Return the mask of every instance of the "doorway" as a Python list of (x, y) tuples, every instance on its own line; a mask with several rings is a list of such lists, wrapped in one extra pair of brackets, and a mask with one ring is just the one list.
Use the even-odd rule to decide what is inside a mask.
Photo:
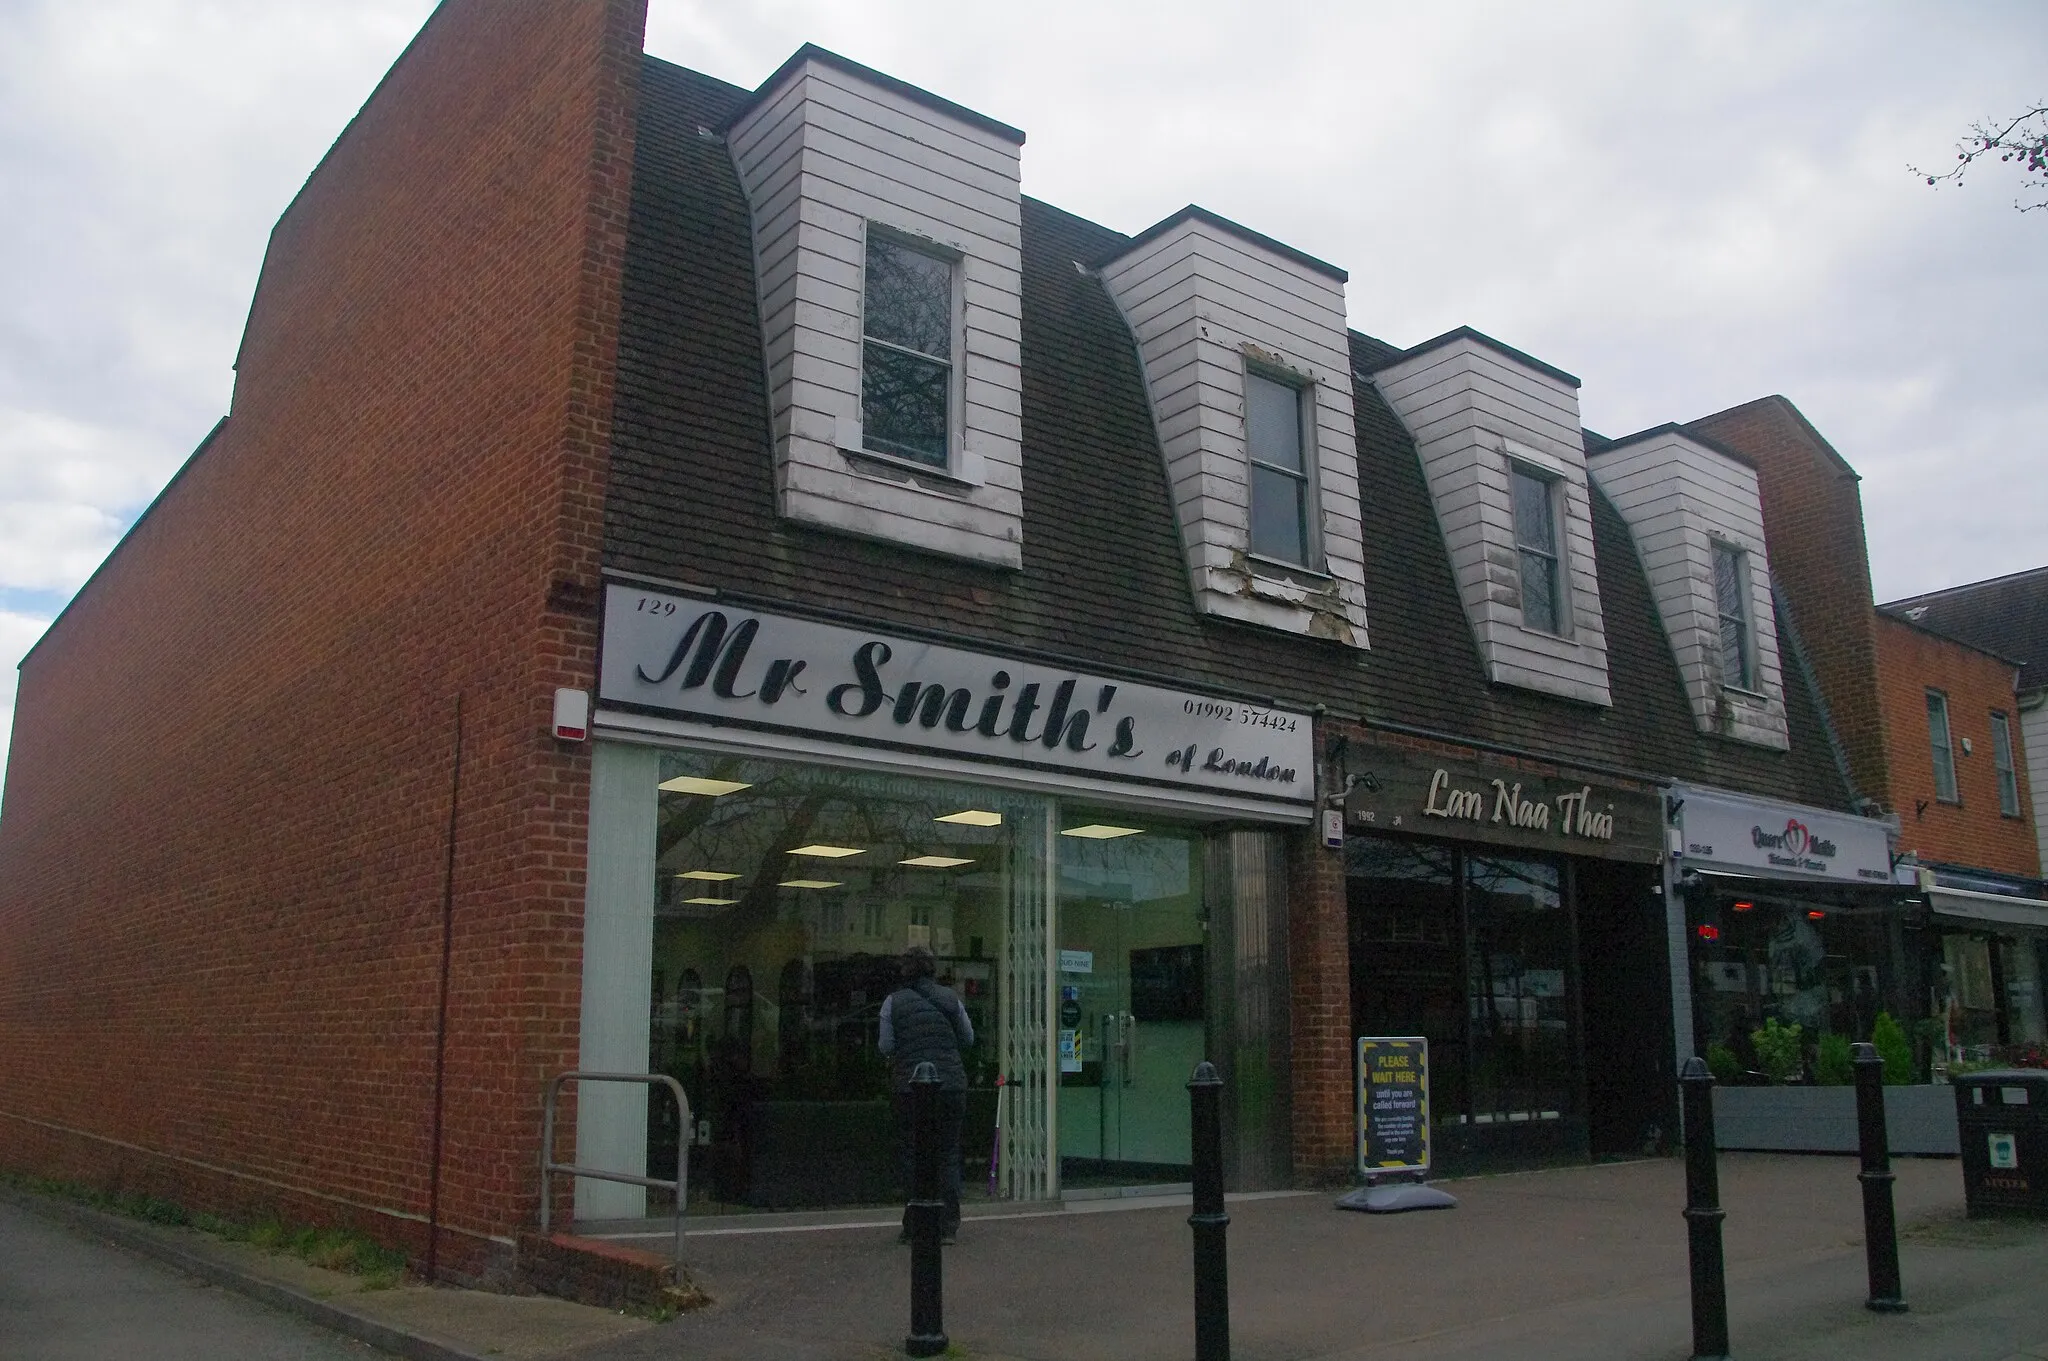
[(1586, 859), (1574, 862), (1583, 966), (1587, 1098), (1590, 1147), (1595, 1157), (1652, 1154), (1675, 1147), (1679, 1136), (1664, 899), (1657, 893), (1658, 869), (1652, 866)]
[(1126, 826), (1076, 812), (1063, 817), (1059, 865), (1058, 951), (1059, 1143), (1062, 1187), (1080, 1189), (1185, 1182), (1192, 1177), (1187, 1075), (1205, 1054), (1206, 930), (1202, 909), (1203, 846), (1198, 832)]

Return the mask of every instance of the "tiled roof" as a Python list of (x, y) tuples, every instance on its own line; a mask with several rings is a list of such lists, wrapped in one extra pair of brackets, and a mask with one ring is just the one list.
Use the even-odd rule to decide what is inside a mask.
[[(1156, 676), (1461, 737), (1478, 744), (1542, 752), (1559, 761), (1659, 774), (1840, 808), (1848, 797), (1809, 694), (1788, 673), (1794, 752), (1782, 754), (1698, 734), (1627, 528), (1603, 498), (1595, 497), (1595, 537), (1616, 704), (1608, 711), (1489, 684), (1478, 658), (1411, 439), (1368, 381), (1356, 383), (1359, 466), (1365, 520), (1370, 652), (1220, 621), (1197, 613), (1142, 375), (1128, 328), (1099, 280), (1082, 266), (1126, 247), (1130, 238), (1027, 197), (1022, 204), (1023, 567), (1007, 572), (783, 521), (777, 514), (747, 205), (722, 142), (699, 131), (720, 126), (749, 93), (650, 58), (644, 68), (622, 322), (605, 550), (606, 566), (717, 588), (744, 602), (843, 615), (1009, 651), (1039, 652), (1102, 670)], [(1400, 350), (1354, 334), (1353, 368), (1367, 373)]]
[(1878, 608), (1930, 630), (2022, 664), (2020, 688), (2028, 690), (2048, 686), (2048, 567), (2043, 567), (1895, 601)]

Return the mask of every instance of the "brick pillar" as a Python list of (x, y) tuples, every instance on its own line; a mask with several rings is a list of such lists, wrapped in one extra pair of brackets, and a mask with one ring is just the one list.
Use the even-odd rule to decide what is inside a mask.
[(1334, 1182), (1348, 1179), (1353, 1156), (1353, 1094), (1348, 925), (1341, 852), (1323, 847), (1318, 826), (1294, 836), (1290, 856), (1289, 915), (1292, 1051), (1293, 1163), (1297, 1182)]

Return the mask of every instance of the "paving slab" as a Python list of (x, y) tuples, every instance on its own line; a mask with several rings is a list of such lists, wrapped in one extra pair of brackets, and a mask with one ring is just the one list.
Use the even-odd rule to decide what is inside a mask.
[[(359, 1276), (316, 1267), (288, 1254), (220, 1238), (189, 1228), (150, 1224), (49, 1197), (9, 1189), (0, 1192), (0, 1203), (70, 1228), (76, 1234), (155, 1259), (208, 1284), (228, 1288), (255, 1301), (387, 1353), (427, 1361), (543, 1361), (594, 1343), (627, 1337), (654, 1327), (649, 1320), (542, 1296), (521, 1296), (411, 1283), (373, 1289)], [(124, 1292), (112, 1283), (81, 1275), (65, 1288), (80, 1298), (100, 1289), (110, 1310), (124, 1308)], [(226, 1347), (194, 1354), (214, 1358), (244, 1355)], [(0, 1351), (0, 1357), (29, 1356), (40, 1353)], [(82, 1352), (86, 1356), (113, 1356), (122, 1351)]]
[[(1683, 1358), (1691, 1352), (1682, 1165), (1674, 1159), (1445, 1182), (1462, 1202), (1457, 1209), (1383, 1217), (1335, 1211), (1333, 1195), (1232, 1202), (1230, 1244), (1234, 1357), (1241, 1361), (1309, 1361), (1313, 1358)], [(1187, 1209), (1180, 1205), (1115, 1213), (1061, 1214), (972, 1222), (945, 1258), (947, 1331), (965, 1356), (1005, 1361), (1184, 1361), (1193, 1348)], [(888, 1227), (705, 1236), (691, 1243), (690, 1267), (717, 1303), (645, 1334), (582, 1349), (578, 1361), (733, 1360), (773, 1356), (831, 1361), (898, 1355), (907, 1323), (907, 1256)], [(1883, 1352), (1828, 1350), (1828, 1335), (1886, 1323), (1865, 1311), (1859, 1189), (1855, 1159), (1729, 1154), (1720, 1162), (1737, 1355), (1808, 1360)], [(1898, 1163), (1897, 1201), (1903, 1221), (1934, 1226), (1902, 1247), (1909, 1299), (1919, 1283), (1929, 1291), (1925, 1311), (1878, 1340), (1914, 1343), (1971, 1324), (1987, 1351), (1899, 1351), (1900, 1358), (1997, 1361), (2048, 1336), (2048, 1318), (2019, 1305), (1995, 1309), (1982, 1273), (2007, 1280), (2048, 1267), (2048, 1233), (2025, 1225), (1968, 1245), (1942, 1239), (1978, 1232), (1960, 1221), (1960, 1177), (1953, 1161), (1907, 1159)]]

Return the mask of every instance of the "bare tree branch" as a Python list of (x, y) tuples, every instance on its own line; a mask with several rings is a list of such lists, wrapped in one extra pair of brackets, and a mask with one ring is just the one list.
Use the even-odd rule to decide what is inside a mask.
[(2001, 127), (1988, 120), (1972, 125), (1968, 136), (1957, 144), (1957, 164), (1945, 172), (1934, 173), (1909, 165), (1910, 173), (1924, 178), (1929, 186), (1963, 183), (1965, 173), (1979, 162), (1995, 153), (2001, 163), (2013, 163), (2023, 176), (2033, 176), (2014, 205), (2021, 213), (2048, 206), (2048, 99), (2042, 99)]

